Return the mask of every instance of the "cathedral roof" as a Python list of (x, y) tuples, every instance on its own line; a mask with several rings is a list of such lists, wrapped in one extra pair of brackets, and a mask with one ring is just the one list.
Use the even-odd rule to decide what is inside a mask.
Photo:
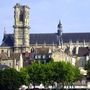
[(48, 33), (46, 34), (30, 34), (30, 43), (33, 44), (37, 43), (38, 44), (54, 44), (52, 43), (57, 44), (57, 37), (56, 33)]
[(71, 41), (74, 42), (78, 42), (76, 41), (82, 42), (87, 41), (85, 42), (90, 42), (90, 33), (63, 33), (62, 38), (63, 38), (63, 42), (67, 42)]
[[(57, 44), (59, 39), (58, 38), (57, 33), (48, 33), (46, 34), (30, 34), (30, 44), (37, 44), (35, 43), (40, 44), (45, 44), (43, 43), (48, 44)], [(90, 33), (63, 33), (62, 35), (63, 43), (68, 43), (69, 41), (76, 42), (76, 41), (83, 42), (85, 41), (88, 42), (90, 41)], [(3, 40), (2, 44), (0, 45), (3, 46), (14, 46), (14, 35), (12, 34), (5, 34)]]

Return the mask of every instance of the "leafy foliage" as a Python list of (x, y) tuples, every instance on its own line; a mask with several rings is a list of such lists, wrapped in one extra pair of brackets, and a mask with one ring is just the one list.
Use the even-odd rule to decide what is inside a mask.
[(86, 70), (90, 70), (90, 61), (89, 59), (85, 67)]
[(90, 61), (89, 59), (85, 67), (85, 68), (87, 71), (87, 79), (90, 80)]
[(14, 69), (9, 68), (11, 69), (0, 70), (0, 90), (19, 90), (17, 89), (21, 86), (19, 85), (22, 85), (23, 82), (22, 81), (21, 75), (20, 72), (19, 72)]
[(30, 76), (30, 80), (29, 81), (34, 84), (38, 84), (43, 83), (44, 85), (49, 84), (53, 85), (54, 83), (55, 82), (64, 84), (65, 83), (71, 83), (79, 79), (80, 75), (80, 73), (79, 69), (67, 62), (68, 63), (64, 62), (51, 62), (47, 64), (35, 63), (33, 64), (27, 68), (29, 76)]
[(26, 68), (21, 68), (20, 72), (21, 80), (22, 78), (21, 82), (22, 80), (22, 84), (27, 85), (29, 84), (29, 77), (28, 72)]

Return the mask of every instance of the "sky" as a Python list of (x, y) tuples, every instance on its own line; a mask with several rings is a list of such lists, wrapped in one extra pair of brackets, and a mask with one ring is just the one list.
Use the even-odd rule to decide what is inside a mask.
[(30, 28), (30, 33), (56, 33), (57, 31), (57, 24), (59, 23), (59, 19), (61, 22), (63, 27), (63, 31), (64, 33), (85, 32), (90, 32), (90, 0), (1, 0), (0, 3), (0, 35), (0, 44), (1, 42), (3, 37), (4, 31), (4, 27), (6, 31), (6, 33), (13, 33), (14, 31), (13, 27), (14, 23), (14, 7), (16, 3), (19, 3), (23, 5), (28, 5), (30, 8), (30, 24), (31, 30)]

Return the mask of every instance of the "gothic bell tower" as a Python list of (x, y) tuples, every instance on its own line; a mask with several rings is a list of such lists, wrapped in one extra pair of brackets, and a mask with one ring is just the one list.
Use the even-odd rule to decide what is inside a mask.
[(13, 25), (14, 29), (14, 51), (17, 53), (29, 51), (29, 46), (30, 48), (29, 41), (30, 39), (29, 36), (30, 38), (29, 33), (29, 28), (30, 30), (29, 23), (29, 10), (30, 8), (29, 7), (25, 5), (21, 5), (17, 3), (14, 8), (14, 27)]

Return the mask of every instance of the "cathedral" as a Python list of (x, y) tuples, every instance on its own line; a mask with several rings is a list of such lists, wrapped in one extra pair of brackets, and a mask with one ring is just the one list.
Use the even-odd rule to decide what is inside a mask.
[(30, 64), (34, 61), (38, 61), (39, 60), (43, 62), (43, 63), (47, 63), (48, 62), (52, 59), (57, 62), (57, 61), (61, 61), (63, 60), (68, 61), (75, 65), (82, 67), (85, 65), (87, 60), (89, 60), (89, 56), (90, 50), (89, 45), (90, 47), (90, 33), (63, 33), (63, 30), (62, 25), (60, 20), (57, 26), (56, 33), (44, 33), (40, 34), (38, 33), (34, 34), (30, 33), (29, 35), (30, 29), (30, 10), (29, 6), (25, 5), (20, 5), (18, 2), (14, 7), (14, 26), (13, 24), (14, 33), (12, 34), (8, 34), (4, 33), (2, 43), (0, 46), (0, 64), (5, 66), (8, 67), (20, 68), (24, 66), (26, 66)]

